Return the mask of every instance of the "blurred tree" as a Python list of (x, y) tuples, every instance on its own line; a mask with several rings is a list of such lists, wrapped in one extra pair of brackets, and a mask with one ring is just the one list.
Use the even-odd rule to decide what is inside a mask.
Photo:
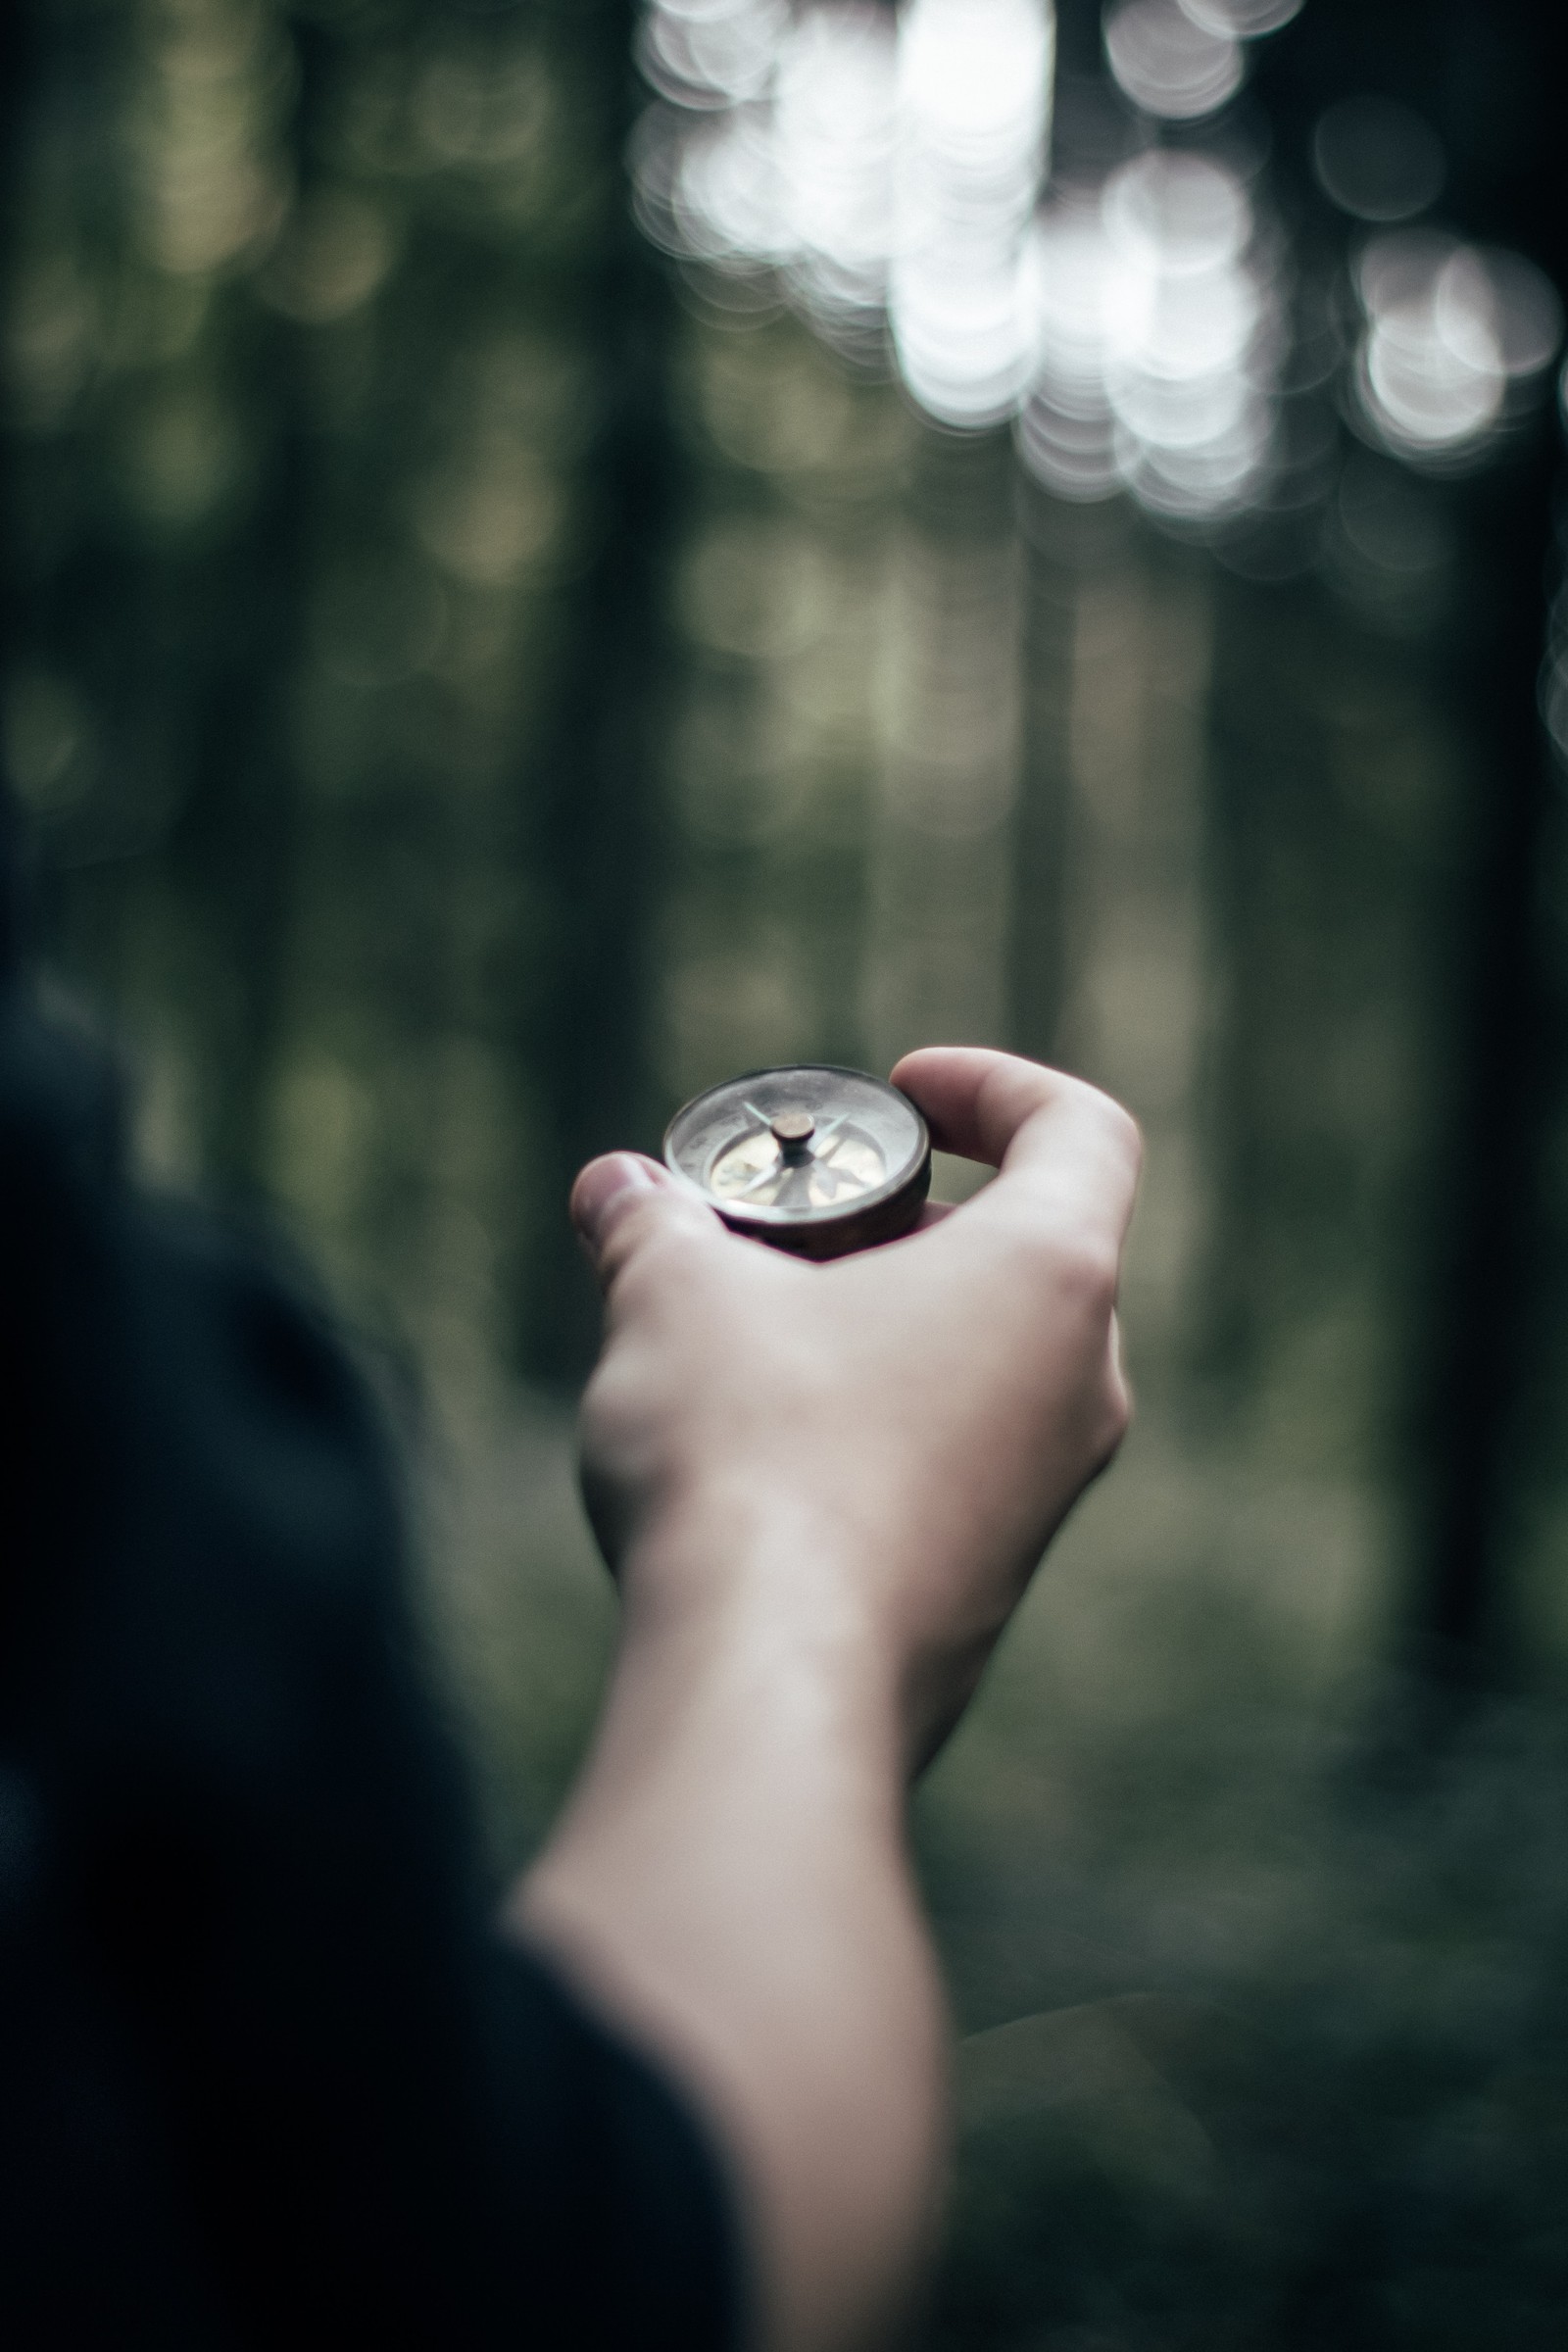
[[(516, 1362), (565, 1381), (590, 1359), (597, 1308), (564, 1234), (564, 1188), (589, 1152), (659, 1131), (656, 1054), (674, 830), (662, 792), (684, 652), (668, 615), (670, 567), (722, 465), (677, 418), (676, 350), (726, 330), (684, 318), (677, 272), (643, 245), (623, 202), (623, 150), (639, 110), (632, 0), (482, 8), (429, 0), (115, 7), (39, 0), (7, 16), (13, 401), (5, 457), (12, 525), (4, 586), (8, 744), (44, 836), (61, 961), (174, 1038), (192, 1105), (190, 1170), (282, 1199), (411, 1300), (454, 1297), (454, 1250)], [(1351, 953), (1368, 987), (1375, 932), (1413, 923), (1435, 1042), (1419, 1057), (1453, 1086), (1419, 1171), (1376, 1177), (1386, 1200), (1420, 1180), (1425, 1206), (1350, 1246), (1363, 1305), (1396, 1258), (1420, 1520), (1410, 1620), (1442, 1648), (1473, 1658), (1496, 1636), (1530, 1497), (1556, 1444), (1565, 1242), (1541, 1203), (1544, 1162), (1561, 1101), (1563, 948), (1539, 903), (1559, 824), (1534, 707), (1556, 444), (1541, 416), (1487, 472), (1411, 491), (1458, 547), (1458, 593), (1432, 691), (1441, 755), (1463, 743), (1463, 859), (1447, 874), (1379, 858), (1321, 790), (1334, 730), (1311, 715), (1264, 785), (1251, 781), (1318, 677), (1361, 657), (1317, 587), (1223, 589), (1215, 720), (1222, 956), (1231, 970), (1231, 1256), (1215, 1306), (1234, 1352), (1305, 1312), (1278, 1267), (1290, 1219), (1343, 1220), (1387, 1103), (1313, 1158), (1267, 1074), (1292, 1066), (1329, 1093), (1331, 1029), (1349, 1055), (1348, 991), (1273, 988), (1288, 956)], [(935, 656), (989, 608), (962, 583), (994, 567), (1019, 650), (1020, 792), (1009, 841), (919, 803), (918, 758), (864, 830), (876, 755), (850, 730), (762, 747), (756, 772), (833, 765), (838, 815), (788, 823), (692, 861), (692, 891), (710, 910), (740, 885), (776, 940), (773, 996), (831, 968), (816, 1030), (853, 1052), (862, 991), (848, 976), (877, 924), (888, 1035), (922, 1007), (906, 977), (952, 970), (961, 1008), (1006, 997), (996, 1025), (1028, 1051), (1051, 1052), (1070, 975), (1072, 649), (1084, 586), (1122, 514), (1069, 511), (1016, 485), (1002, 437), (924, 438), (886, 599), (874, 585), (893, 494), (850, 495), (884, 425), (815, 473), (790, 457), (778, 492), (823, 611), (848, 594), (892, 648), (905, 731), (962, 704)], [(1346, 241), (1305, 171), (1320, 109), (1361, 85), (1404, 94), (1436, 122), (1451, 158), (1446, 208), (1464, 233), (1506, 239), (1564, 281), (1564, 214), (1549, 106), (1563, 30), (1544, 6), (1313, 1), (1257, 58), (1249, 105), (1275, 132), (1271, 182), (1310, 274)], [(781, 334), (746, 382), (753, 416), (897, 418), (887, 387), (799, 400), (769, 373)], [(790, 733), (821, 680), (759, 656), (746, 726)], [(1100, 9), (1064, 0), (1058, 42), (1066, 78), (1099, 73)], [(1379, 655), (1378, 696), (1407, 708), (1420, 653)], [(969, 873), (972, 936), (936, 918)], [(1291, 861), (1315, 880), (1293, 900), (1258, 885)], [(1335, 859), (1360, 862), (1336, 905)]]
[[(1536, 705), (1555, 506), (1561, 494), (1560, 438), (1551, 415), (1539, 407), (1486, 470), (1446, 493), (1460, 542), (1458, 598), (1444, 640), (1446, 708), (1464, 744), (1468, 796), (1446, 959), (1431, 976), (1446, 1011), (1447, 1106), (1416, 1180), (1426, 1194), (1431, 1238), (1424, 1302), (1410, 1321), (1409, 1424), (1416, 1487), (1410, 1635), (1417, 1655), (1461, 1680), (1508, 1670), (1510, 1590), (1530, 1485), (1544, 1470), (1522, 1447), (1528, 1405), (1562, 1319), (1561, 1242), (1543, 1225), (1543, 1150), (1565, 1068), (1561, 950), (1542, 924), (1541, 882), (1560, 817)], [(1562, 87), (1565, 28), (1561, 11), (1533, 0), (1482, 7), (1479, 0), (1398, 0), (1372, 13), (1346, 0), (1316, 0), (1261, 57), (1256, 89), (1275, 128), (1277, 168), (1298, 211), (1311, 215), (1315, 196), (1301, 178), (1316, 116), (1330, 102), (1364, 88), (1405, 99), (1437, 126), (1450, 163), (1443, 209), (1466, 235), (1508, 244), (1535, 260), (1560, 287), (1568, 282), (1564, 153), (1549, 93)]]
[(587, 91), (579, 168), (605, 190), (604, 222), (576, 291), (594, 415), (584, 468), (591, 539), (560, 623), (558, 671), (542, 748), (529, 760), (532, 824), (552, 914), (555, 956), (525, 1023), (524, 1050), (546, 1113), (540, 1181), (545, 1206), (523, 1273), (521, 1323), (526, 1369), (557, 1381), (581, 1378), (598, 1348), (598, 1304), (574, 1253), (562, 1249), (564, 1203), (573, 1173), (587, 1156), (632, 1139), (653, 1143), (659, 1103), (648, 1066), (653, 980), (650, 916), (657, 900), (661, 843), (657, 786), (676, 651), (667, 616), (667, 580), (682, 499), (682, 464), (669, 417), (673, 298), (665, 270), (635, 229), (623, 193), (623, 158), (641, 98), (632, 63), (635, 0), (580, 0), (552, 13), (564, 59)]
[(1060, 1048), (1059, 1028), (1069, 978), (1069, 913), (1074, 882), (1073, 793), (1071, 739), (1074, 639), (1084, 590), (1126, 553), (1130, 520), (1119, 505), (1066, 506), (1024, 479), (1016, 482), (1023, 567), (1020, 629), (1022, 708), (1018, 805), (1014, 824), (1008, 976), (1009, 1041), (1019, 1053), (1050, 1060)]
[[(20, 5), (0, 15), (0, 284), (9, 282), (20, 244), (21, 222), (26, 199), (26, 178), (24, 163), (27, 112), (38, 69), (39, 28), (34, 8)], [(23, 637), (24, 588), (17, 564), (0, 565), (0, 679), (10, 675), (18, 665)], [(19, 534), (21, 451), (9, 435), (0, 447), (0, 536), (15, 546)], [(0, 781), (0, 824), (8, 864), (21, 859), (20, 825), (9, 777)], [(12, 923), (20, 918), (20, 907), (0, 906), (0, 948), (9, 943)]]

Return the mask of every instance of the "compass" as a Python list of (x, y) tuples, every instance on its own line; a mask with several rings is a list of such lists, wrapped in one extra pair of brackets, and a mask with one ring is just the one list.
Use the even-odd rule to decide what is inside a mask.
[(923, 1118), (905, 1095), (884, 1081), (853, 1069), (808, 1064), (760, 1070), (725, 1082), (689, 1102), (674, 1117), (664, 1139), (664, 1160), (736, 1231), (800, 1255), (823, 1260), (905, 1234), (914, 1224), (930, 1185), (930, 1142)]

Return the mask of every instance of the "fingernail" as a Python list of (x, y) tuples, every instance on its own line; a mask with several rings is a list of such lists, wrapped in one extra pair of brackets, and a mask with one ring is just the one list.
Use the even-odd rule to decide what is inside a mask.
[(628, 1192), (655, 1190), (658, 1181), (650, 1165), (630, 1152), (617, 1152), (593, 1160), (577, 1175), (568, 1206), (574, 1224), (590, 1246), (597, 1246), (608, 1211), (613, 1202)]

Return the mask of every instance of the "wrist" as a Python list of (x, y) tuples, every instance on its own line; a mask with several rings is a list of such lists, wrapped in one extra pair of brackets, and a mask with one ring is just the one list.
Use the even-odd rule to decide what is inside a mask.
[(710, 1480), (673, 1495), (642, 1528), (621, 1558), (618, 1574), (623, 1612), (618, 1674), (645, 1672), (755, 1686), (761, 1704), (785, 1685), (831, 1722), (868, 1750), (896, 1757), (904, 1745), (899, 1714), (903, 1664), (878, 1601), (887, 1569), (850, 1518), (778, 1485)]
[(623, 1608), (620, 1667), (638, 1673), (657, 1656), (660, 1676), (748, 1678), (760, 1706), (784, 1681), (801, 1693), (813, 1685), (816, 1704), (890, 1768), (899, 1787), (916, 1776), (939, 1749), (977, 1685), (1023, 1577), (1000, 1585), (1004, 1599), (979, 1594), (960, 1609), (956, 1593), (968, 1580), (950, 1566), (976, 1544), (973, 1528), (949, 1528), (940, 1515), (893, 1528), (856, 1513), (853, 1492), (834, 1498), (832, 1480), (814, 1476), (806, 1486), (755, 1476), (673, 1487), (622, 1554), (619, 1570)]

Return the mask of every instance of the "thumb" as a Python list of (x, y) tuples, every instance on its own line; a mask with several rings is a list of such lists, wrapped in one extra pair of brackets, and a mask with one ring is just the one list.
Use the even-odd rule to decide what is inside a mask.
[(607, 1287), (629, 1255), (657, 1233), (683, 1229), (705, 1236), (723, 1229), (717, 1216), (689, 1196), (661, 1165), (639, 1154), (621, 1152), (595, 1158), (578, 1173), (569, 1200), (570, 1216), (602, 1285)]

